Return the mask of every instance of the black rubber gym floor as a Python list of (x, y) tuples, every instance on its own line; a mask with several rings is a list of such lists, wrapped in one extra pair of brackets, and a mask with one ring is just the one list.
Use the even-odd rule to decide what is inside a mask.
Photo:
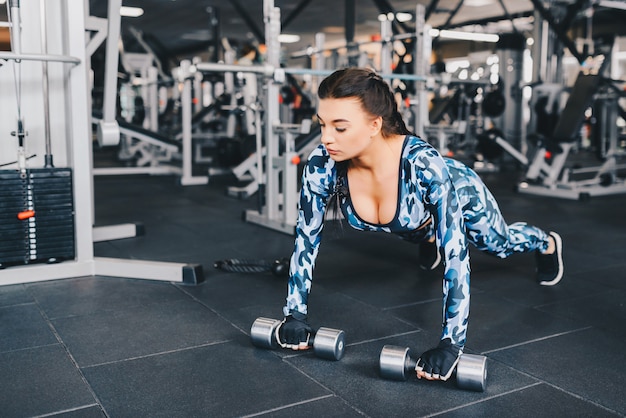
[(487, 355), (489, 374), (485, 393), (459, 390), (453, 382), (387, 381), (378, 376), (378, 355), (384, 344), (408, 345), (416, 354), (438, 342), (441, 316), (441, 269), (427, 274), (417, 268), (417, 247), (387, 235), (327, 230), (319, 255), (310, 303), (311, 325), (345, 329), (347, 346), (344, 359), (336, 362), (316, 358), (313, 354), (256, 349), (249, 341), (250, 326), (258, 316), (281, 318), (287, 280), (268, 273), (230, 273), (213, 269), (213, 261), (231, 258), (273, 260), (290, 255), (293, 237), (242, 221), (242, 211), (255, 208), (256, 199), (238, 200), (225, 195), (230, 178), (213, 177), (207, 186), (177, 186), (175, 177), (99, 177), (95, 179), (96, 225), (142, 222), (146, 231), (144, 236), (94, 244), (97, 256), (203, 264), (205, 282), (196, 286), (108, 277), (89, 277), (0, 287), (0, 417), (62, 416), (67, 417), (226, 417), (254, 416), (349, 417), (441, 416), (478, 417), (593, 417), (626, 416), (626, 195), (599, 197), (583, 202), (515, 194), (512, 175), (484, 174), (509, 222), (526, 221), (560, 233), (564, 241), (565, 277), (557, 287), (541, 287), (534, 282), (534, 258), (531, 253), (502, 260), (472, 251), (472, 304), (466, 352)]

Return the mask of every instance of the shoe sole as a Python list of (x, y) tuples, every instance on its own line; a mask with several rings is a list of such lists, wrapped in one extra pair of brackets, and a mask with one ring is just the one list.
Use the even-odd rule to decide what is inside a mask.
[(436, 252), (437, 256), (436, 259), (430, 267), (424, 266), (420, 266), (423, 270), (430, 271), (435, 270), (433, 269), (437, 268), (440, 263), (442, 258), (440, 252), (438, 248)]
[(548, 286), (552, 286), (558, 284), (562, 278), (563, 274), (564, 267), (563, 269), (562, 250), (562, 240), (559, 234), (555, 232), (550, 232), (550, 236), (554, 239), (555, 243), (555, 250), (557, 254), (559, 270), (556, 277), (550, 281), (541, 281), (539, 285)]

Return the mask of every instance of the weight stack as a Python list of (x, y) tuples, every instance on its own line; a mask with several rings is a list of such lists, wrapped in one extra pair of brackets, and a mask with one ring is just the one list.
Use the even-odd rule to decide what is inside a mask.
[(40, 168), (38, 169), (27, 169), (25, 173), (15, 170), (0, 170), (0, 268), (42, 262), (49, 263), (58, 262), (75, 258), (74, 210), (71, 168)]

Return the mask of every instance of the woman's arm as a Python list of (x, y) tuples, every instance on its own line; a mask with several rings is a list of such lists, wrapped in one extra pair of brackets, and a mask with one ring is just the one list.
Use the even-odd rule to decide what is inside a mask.
[(426, 147), (415, 157), (416, 171), (416, 177), (419, 183), (418, 187), (422, 188), (424, 204), (433, 216), (435, 232), (438, 245), (442, 250), (445, 263), (443, 293), (443, 329), (441, 337), (441, 342), (449, 338), (451, 343), (462, 349), (466, 341), (466, 332), (468, 323), (470, 294), (470, 270), (469, 251), (464, 229), (463, 216), (458, 197), (445, 161), (435, 149), (430, 147)]
[(294, 249), (290, 262), (290, 274), (286, 304), (283, 309), (283, 314), (288, 315), (295, 311), (307, 315), (307, 307), (308, 295), (311, 289), (313, 271), (321, 240), (327, 201), (334, 186), (334, 161), (329, 158), (324, 147), (320, 145), (311, 154), (304, 169), (300, 194), (298, 216)]

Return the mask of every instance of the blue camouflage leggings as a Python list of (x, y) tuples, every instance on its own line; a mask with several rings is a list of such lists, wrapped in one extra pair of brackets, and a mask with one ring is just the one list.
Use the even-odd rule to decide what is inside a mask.
[[(549, 242), (547, 233), (541, 229), (523, 222), (518, 222), (508, 225), (503, 216), (494, 197), (476, 173), (468, 167), (458, 163), (453, 160), (446, 159), (451, 176), (461, 203), (467, 237), (469, 241), (480, 250), (504, 259), (514, 253), (522, 253), (538, 250), (543, 251), (547, 249)], [(431, 222), (431, 229), (427, 236), (431, 237), (434, 233)]]

